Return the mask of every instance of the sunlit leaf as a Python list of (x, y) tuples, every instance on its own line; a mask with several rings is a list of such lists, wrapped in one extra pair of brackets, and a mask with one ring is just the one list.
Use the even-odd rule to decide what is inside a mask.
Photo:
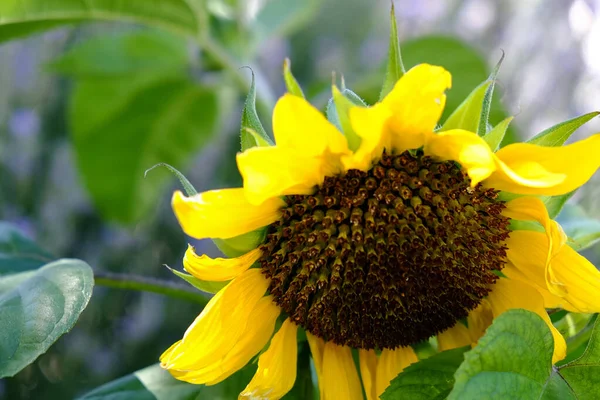
[(63, 334), (71, 329), (86, 306), (91, 296), (94, 281), (91, 268), (82, 260), (62, 259), (48, 264), (37, 270), (10, 275), (0, 278), (0, 345), (0, 378), (14, 375), (32, 362), (43, 353)]
[(483, 138), (489, 146), (492, 151), (496, 151), (499, 147), (504, 138), (510, 123), (514, 117), (508, 117), (499, 123), (485, 135), (484, 134)]
[(286, 58), (283, 64), (283, 75), (285, 84), (288, 92), (296, 96), (304, 98), (304, 94), (299, 84), (294, 76), (291, 71), (291, 64), (290, 59)]
[(529, 140), (528, 143), (537, 144), (537, 145), (554, 147), (555, 146), (562, 146), (573, 133), (580, 127), (590, 120), (600, 114), (600, 112), (592, 112), (558, 124), (541, 132)]

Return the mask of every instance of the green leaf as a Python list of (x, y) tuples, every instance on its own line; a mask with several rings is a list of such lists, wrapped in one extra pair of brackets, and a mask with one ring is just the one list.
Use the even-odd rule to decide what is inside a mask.
[(238, 257), (254, 249), (263, 242), (266, 234), (266, 228), (262, 228), (257, 230), (240, 235), (227, 239), (212, 239), (219, 250), (229, 257)]
[(82, 396), (77, 400), (146, 400), (150, 399), (163, 400), (202, 400), (206, 399), (217, 400), (228, 400), (236, 398), (250, 380), (256, 367), (250, 364), (221, 383), (213, 386), (195, 385), (176, 380), (166, 371), (156, 364), (102, 386)]
[(250, 89), (246, 99), (242, 113), (240, 134), (241, 146), (241, 150), (244, 151), (250, 148), (255, 147), (272, 146), (274, 143), (267, 134), (262, 125), (258, 116), (256, 108), (256, 86), (254, 73), (251, 68), (252, 79)]
[(224, 282), (220, 282), (204, 281), (197, 278), (189, 274), (176, 270), (165, 265), (171, 272), (180, 278), (184, 280), (196, 288), (204, 292), (211, 293), (216, 293), (224, 287), (230, 282), (228, 281)]
[(158, 167), (164, 167), (176, 176), (179, 180), (184, 189), (187, 196), (195, 196), (198, 192), (185, 176), (179, 171), (175, 168), (168, 164), (164, 163), (159, 163), (147, 169), (144, 173), (144, 177), (147, 177), (147, 173)]
[(119, 21), (150, 25), (183, 35), (194, 37), (199, 36), (203, 29), (203, 12), (200, 1), (194, 0), (162, 0), (158, 2), (150, 2), (142, 0), (117, 1), (111, 0), (95, 0), (91, 2), (84, 2), (77, 0), (54, 0), (50, 1), (32, 0), (27, 1), (19, 0), (1, 0), (0, 5), (0, 42), (42, 31), (58, 27), (62, 25), (94, 20)]
[(551, 362), (554, 346), (553, 336), (543, 319), (531, 311), (516, 309), (502, 314), (496, 319), (475, 348), (465, 354), (465, 360), (455, 374), (456, 382), (448, 400), (467, 399), (577, 399), (575, 395), (553, 367)]
[(562, 366), (558, 369), (560, 373), (580, 399), (596, 399), (600, 398), (600, 387), (598, 379), (600, 376), (600, 319), (596, 319), (592, 333), (587, 348), (582, 356), (572, 362)]
[(24, 235), (14, 226), (6, 222), (0, 221), (0, 276), (36, 269), (51, 261), (53, 258), (49, 253), (42, 249), (35, 243)]
[(358, 148), (361, 142), (361, 138), (356, 134), (350, 122), (349, 113), (350, 108), (357, 106), (365, 107), (366, 105), (357, 95), (348, 89), (344, 89), (340, 92), (338, 88), (334, 85), (332, 88), (333, 97), (329, 100), (326, 111), (327, 118), (332, 124), (336, 125), (341, 132), (343, 132), (347, 139), (349, 148), (354, 151)]
[(590, 247), (600, 241), (600, 220), (588, 216), (581, 206), (567, 204), (560, 215), (556, 218), (562, 227), (569, 239), (569, 243), (575, 250), (580, 251)]
[(403, 75), (405, 71), (402, 59), (401, 52), (394, 7), (393, 2), (390, 13), (390, 37), (387, 62), (386, 77), (379, 96), (380, 101), (389, 93), (390, 93), (396, 83)]
[(321, 0), (306, 0), (302, 1), (292, 0), (272, 0), (260, 3), (263, 5), (259, 10), (255, 18), (252, 22), (252, 29), (255, 37), (253, 42), (259, 45), (264, 43), (267, 39), (276, 36), (286, 36), (303, 26), (308, 22), (311, 21), (318, 10), (321, 3)]
[(502, 51), (502, 55), (500, 59), (497, 63), (489, 77), (487, 81), (491, 82), (486, 91), (483, 99), (479, 121), (479, 125), (477, 131), (476, 131), (479, 136), (483, 136), (487, 134), (488, 130), (489, 122), (489, 117), (492, 104), (493, 96), (494, 89), (498, 73), (505, 56), (504, 50)]
[(539, 196), (544, 203), (548, 212), (550, 218), (553, 219), (558, 215), (566, 204), (569, 199), (574, 195), (577, 189), (573, 191), (562, 195), (552, 196)]
[(286, 87), (288, 92), (296, 96), (304, 98), (304, 94), (299, 84), (296, 79), (293, 75), (291, 71), (291, 63), (289, 58), (285, 58), (283, 65), (283, 74)]
[(510, 123), (514, 117), (511, 116), (506, 118), (498, 124), (491, 130), (483, 136), (483, 138), (489, 146), (491, 150), (495, 152), (499, 147), (504, 138)]
[(179, 37), (161, 31), (145, 30), (143, 31), (122, 33), (117, 35), (103, 36), (90, 39), (78, 45), (49, 65), (52, 70), (74, 78), (117, 78), (134, 74), (147, 73), (164, 73), (168, 71), (180, 71), (189, 64), (189, 55), (186, 42)]
[(470, 349), (468, 346), (443, 352), (436, 354), (431, 357), (409, 366), (403, 372), (393, 379), (381, 398), (383, 400), (407, 399), (416, 400), (442, 400), (446, 398), (453, 388), (454, 382), (454, 374), (464, 360), (464, 353)]
[(92, 269), (84, 261), (69, 259), (62, 259), (45, 265), (36, 271), (25, 272), (0, 278), (0, 320), (2, 324), (0, 328), (0, 378), (14, 375), (31, 363), (40, 355), (46, 352), (51, 345), (63, 334), (71, 329), (87, 305), (92, 293), (93, 281)]
[(558, 146), (562, 146), (571, 135), (581, 126), (593, 118), (600, 114), (600, 112), (592, 112), (581, 116), (558, 124), (543, 131), (526, 142), (530, 143), (545, 146), (553, 147)]

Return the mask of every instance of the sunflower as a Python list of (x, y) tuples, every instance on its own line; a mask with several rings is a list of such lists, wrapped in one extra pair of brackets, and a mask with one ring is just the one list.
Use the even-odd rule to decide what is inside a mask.
[[(421, 64), (408, 71), (381, 102), (371, 107), (351, 107), (348, 118), (361, 143), (351, 150), (344, 135), (304, 99), (287, 93), (276, 104), (273, 116), (275, 146), (250, 148), (236, 157), (244, 188), (215, 190), (188, 197), (177, 191), (171, 203), (184, 232), (195, 238), (229, 239), (255, 231), (256, 245), (236, 258), (210, 258), (189, 247), (184, 257), (185, 270), (201, 280), (230, 282), (216, 294), (180, 340), (161, 356), (162, 366), (178, 379), (193, 383), (211, 385), (223, 381), (259, 354), (257, 372), (239, 397), (279, 399), (290, 390), (295, 382), (299, 329), (306, 333), (323, 399), (377, 399), (397, 374), (418, 359), (410, 346), (436, 336), (440, 351), (476, 343), (493, 319), (508, 309), (520, 308), (533, 311), (545, 320), (554, 337), (554, 362), (565, 357), (567, 344), (548, 318), (547, 307), (587, 313), (600, 311), (600, 272), (565, 243), (567, 239), (560, 226), (551, 219), (539, 195), (561, 195), (579, 188), (599, 169), (600, 134), (564, 147), (545, 147), (524, 143), (511, 144), (494, 153), (485, 141), (474, 133), (457, 129), (435, 133), (451, 83), (451, 75), (441, 67)], [(540, 231), (514, 230), (518, 220), (539, 222)], [(520, 195), (508, 202), (498, 199), (499, 191)], [(358, 354), (358, 368), (353, 359), (353, 352)]]

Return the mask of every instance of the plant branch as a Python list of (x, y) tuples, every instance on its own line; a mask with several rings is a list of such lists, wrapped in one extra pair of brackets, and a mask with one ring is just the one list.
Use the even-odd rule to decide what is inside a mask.
[(208, 303), (209, 299), (206, 295), (188, 285), (184, 285), (179, 283), (129, 274), (125, 274), (106, 272), (102, 272), (94, 271), (95, 285), (121, 289), (143, 291), (160, 294), (171, 297), (181, 299), (200, 304), (204, 306)]

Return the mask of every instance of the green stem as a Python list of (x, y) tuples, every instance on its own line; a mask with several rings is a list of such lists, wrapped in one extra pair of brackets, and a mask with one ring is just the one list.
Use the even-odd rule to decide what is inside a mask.
[(206, 306), (209, 300), (208, 297), (192, 287), (178, 283), (153, 278), (149, 278), (130, 274), (123, 274), (107, 272), (100, 272), (96, 271), (94, 274), (95, 284), (102, 286), (120, 289), (143, 291), (160, 294), (171, 297), (185, 300)]

